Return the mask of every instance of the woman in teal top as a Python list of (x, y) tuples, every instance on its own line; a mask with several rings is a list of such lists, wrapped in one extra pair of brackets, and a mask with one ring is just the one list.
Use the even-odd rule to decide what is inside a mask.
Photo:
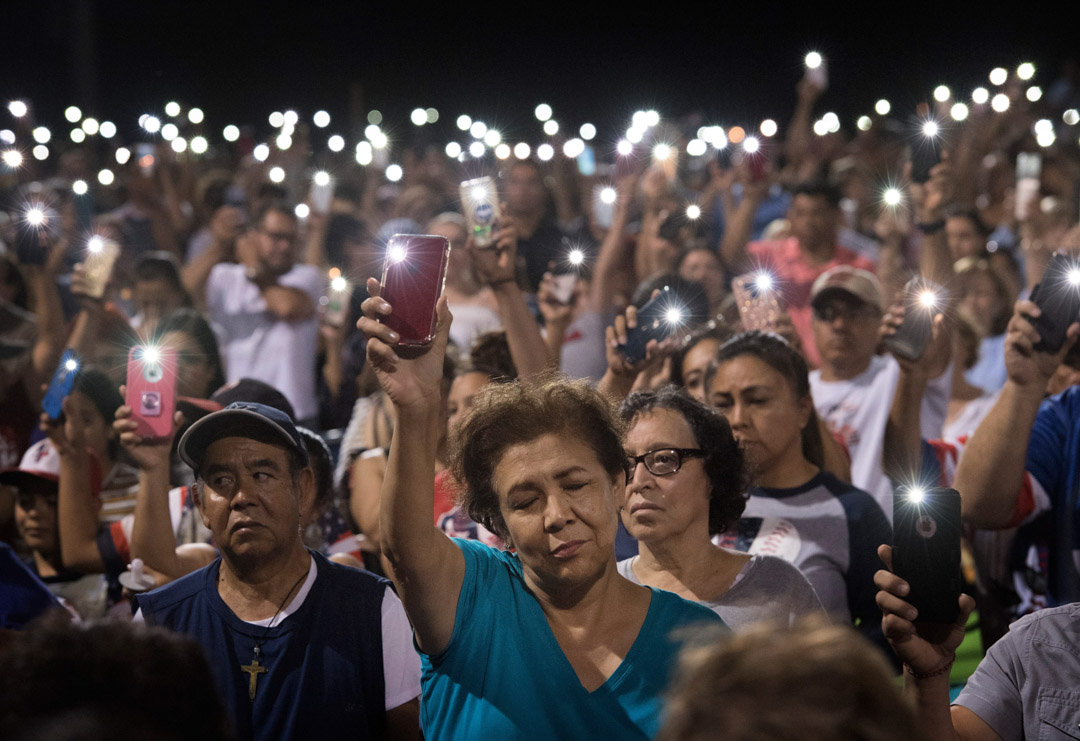
[(618, 575), (614, 547), (617, 524), (617, 498), (625, 483), (626, 462), (618, 422), (608, 402), (589, 386), (556, 380), (499, 385), (485, 390), (452, 435), (450, 458), (454, 478), (463, 484), (462, 504), (471, 517), (505, 540), (513, 555), (473, 542), (450, 539), (433, 526), (433, 471), (441, 421), (439, 386), (451, 317), (444, 298), (439, 301), (436, 340), (420, 355), (395, 351), (398, 336), (375, 318), (392, 310), (379, 295), (379, 283), (372, 279), (359, 328), (368, 336), (368, 360), (396, 408), (397, 419), (384, 481), (380, 515), (385, 559), (411, 621), (424, 664), (422, 724), (426, 738), (649, 738), (658, 731), (663, 692), (682, 637), (672, 632), (691, 623), (721, 623), (711, 610), (666, 592), (636, 585)]

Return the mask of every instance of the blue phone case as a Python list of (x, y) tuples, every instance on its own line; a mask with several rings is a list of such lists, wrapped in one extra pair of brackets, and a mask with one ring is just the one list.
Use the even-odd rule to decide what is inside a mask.
[(77, 361), (73, 350), (67, 350), (62, 357), (42, 401), (42, 410), (53, 420), (57, 420), (61, 417), (63, 400), (70, 394), (80, 369), (79, 364), (73, 369), (68, 369), (68, 363), (73, 360)]

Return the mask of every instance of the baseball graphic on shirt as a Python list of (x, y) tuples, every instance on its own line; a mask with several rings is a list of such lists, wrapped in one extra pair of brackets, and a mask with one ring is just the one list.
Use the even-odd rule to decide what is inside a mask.
[(747, 552), (753, 555), (769, 555), (779, 557), (789, 562), (795, 562), (801, 550), (801, 537), (794, 524), (785, 519), (767, 516), (762, 518), (746, 518), (750, 519), (759, 519), (760, 524)]

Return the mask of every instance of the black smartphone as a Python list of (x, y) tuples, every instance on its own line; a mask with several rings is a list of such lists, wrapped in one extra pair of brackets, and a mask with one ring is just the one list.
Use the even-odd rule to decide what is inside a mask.
[(940, 286), (921, 278), (914, 278), (906, 284), (904, 292), (905, 312), (902, 324), (893, 335), (885, 339), (884, 344), (892, 353), (912, 361), (918, 360), (923, 354), (931, 339), (934, 318), (941, 312), (944, 305), (945, 296)]
[(892, 570), (909, 584), (910, 592), (906, 600), (918, 610), (918, 620), (946, 624), (955, 623), (959, 614), (958, 600), (962, 589), (961, 560), (961, 501), (958, 491), (942, 487), (926, 488), (912, 486), (896, 488), (894, 495), (894, 542), (892, 554)]
[(637, 326), (627, 332), (627, 342), (618, 348), (629, 363), (636, 364), (645, 358), (647, 344), (652, 340), (662, 341), (686, 323), (690, 316), (685, 302), (666, 286), (637, 311)]
[(911, 165), (911, 177), (913, 182), (920, 183), (926, 183), (930, 178), (930, 171), (941, 162), (943, 145), (941, 134), (927, 135), (924, 132), (912, 146), (910, 155)]
[(1037, 318), (1028, 317), (1040, 335), (1040, 340), (1033, 348), (1039, 352), (1057, 353), (1065, 342), (1068, 328), (1071, 324), (1080, 320), (1080, 265), (1063, 253), (1055, 251), (1045, 271), (1042, 279), (1032, 290), (1030, 300), (1040, 307), (1041, 313)]
[(49, 245), (59, 236), (60, 226), (59, 212), (42, 204), (32, 204), (21, 211), (16, 217), (15, 253), (20, 263), (24, 265), (44, 265), (48, 259)]

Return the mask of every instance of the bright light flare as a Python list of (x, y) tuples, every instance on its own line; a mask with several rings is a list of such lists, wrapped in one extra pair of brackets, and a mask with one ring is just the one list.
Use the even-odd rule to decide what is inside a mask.
[(774, 280), (771, 274), (762, 270), (754, 277), (754, 286), (760, 291), (768, 291), (772, 289), (774, 285)]
[(484, 143), (489, 147), (496, 147), (502, 142), (501, 133), (494, 129), (488, 129), (483, 138)]
[(568, 261), (575, 266), (580, 266), (584, 262), (585, 256), (584, 252), (579, 249), (572, 249), (568, 254)]
[(817, 69), (823, 64), (823, 57), (819, 52), (811, 51), (804, 58), (805, 66), (809, 69)]
[(32, 206), (25, 211), (24, 217), (26, 222), (32, 227), (37, 228), (43, 226), (46, 221), (45, 209), (40, 206)]
[(1066, 278), (1069, 284), (1075, 287), (1080, 287), (1080, 267), (1073, 267), (1068, 270)]
[(77, 370), (79, 366), (78, 361), (70, 357), (65, 363), (65, 369), (69, 372), (73, 372)]
[(334, 152), (339, 152), (343, 150), (345, 145), (345, 141), (343, 137), (335, 134), (329, 137), (327, 144), (329, 149)]
[(85, 195), (88, 191), (88, 184), (84, 180), (78, 179), (80, 180), (75, 180), (72, 184), (72, 188), (73, 192), (77, 195)]
[(47, 144), (51, 138), (51, 133), (49, 129), (43, 126), (39, 126), (32, 130), (32, 135), (35, 141), (40, 144)]
[(32, 149), (32, 153), (35, 159), (42, 161), (48, 158), (49, 154), (49, 150), (47, 146), (43, 145), (37, 145)]
[(994, 111), (1000, 113), (1007, 111), (1010, 105), (1010, 101), (1007, 95), (1003, 93), (999, 93), (992, 98), (991, 102), (991, 106)]
[(338, 292), (343, 292), (347, 290), (348, 286), (348, 282), (346, 278), (340, 275), (335, 277), (331, 281), (331, 289)]
[(989, 75), (989, 79), (992, 84), (998, 86), (1002, 85), (1006, 82), (1008, 75), (1007, 71), (1003, 68), (999, 67), (992, 70)]
[(687, 218), (692, 220), (696, 220), (701, 217), (702, 212), (700, 207), (696, 204), (690, 204), (686, 210), (686, 214)]
[(117, 126), (112, 121), (105, 121), (100, 124), (99, 133), (103, 138), (110, 139), (116, 135), (117, 131)]
[(922, 125), (921, 129), (924, 136), (928, 138), (934, 138), (940, 133), (940, 127), (937, 121), (931, 120), (927, 120)]
[(157, 346), (151, 345), (146, 345), (141, 348), (139, 352), (139, 356), (144, 363), (151, 365), (156, 365), (160, 363), (162, 358), (161, 350)]
[(132, 152), (127, 147), (119, 147), (115, 153), (115, 158), (118, 164), (123, 165), (129, 161)]
[(387, 166), (385, 173), (386, 178), (391, 182), (396, 182), (400, 181), (403, 175), (403, 170), (401, 166), (396, 164), (392, 164)]
[(766, 119), (760, 123), (759, 129), (761, 134), (766, 137), (772, 137), (778, 132), (778, 124), (773, 119)]
[(274, 111), (269, 116), (268, 120), (271, 126), (275, 128), (281, 128), (284, 124), (284, 114), (279, 111)]
[(921, 291), (918, 297), (918, 301), (921, 307), (932, 310), (938, 306), (938, 297), (935, 291), (928, 289)]
[(941, 102), (947, 101), (951, 95), (950, 89), (944, 85), (939, 85), (934, 89), (933, 95), (936, 101)]
[(482, 139), (488, 131), (487, 125), (482, 121), (474, 121), (469, 128), (470, 135), (475, 139)]
[(22, 101), (17, 100), (15, 101), (11, 101), (8, 105), (8, 109), (13, 117), (20, 118), (26, 115), (28, 111), (28, 107), (26, 103)]
[(922, 487), (914, 486), (907, 489), (907, 499), (910, 503), (919, 504), (924, 501), (926, 492)]
[(551, 106), (545, 103), (538, 104), (533, 112), (538, 121), (545, 122), (550, 119), (553, 113)]
[(543, 129), (544, 133), (550, 136), (554, 136), (559, 130), (559, 125), (554, 119), (550, 119), (544, 122)]
[(166, 115), (173, 117), (177, 117), (181, 112), (181, 107), (177, 102), (173, 101), (167, 103), (164, 108)]
[(77, 123), (82, 117), (82, 110), (76, 106), (70, 106), (65, 109), (65, 119), (71, 123)]
[(331, 120), (330, 114), (324, 110), (318, 110), (313, 116), (312, 120), (315, 126), (320, 128), (324, 128), (328, 126)]
[(663, 143), (656, 144), (653, 149), (653, 156), (656, 161), (666, 161), (671, 157), (672, 151), (670, 146)]
[(1035, 67), (1033, 63), (1026, 62), (1019, 65), (1016, 73), (1018, 78), (1022, 80), (1029, 80), (1035, 75)]
[(18, 150), (12, 149), (3, 152), (2, 157), (2, 161), (8, 168), (15, 169), (21, 166), (23, 162), (23, 155)]
[(223, 128), (223, 137), (226, 141), (233, 142), (237, 141), (240, 135), (240, 131), (238, 127), (230, 124)]
[(427, 118), (426, 111), (421, 108), (415, 108), (410, 115), (410, 119), (413, 124), (417, 126), (421, 126), (427, 123)]
[(617, 198), (617, 193), (614, 187), (603, 187), (600, 192), (599, 197), (602, 203), (609, 205), (614, 204)]
[(204, 118), (204, 113), (201, 109), (196, 107), (189, 110), (188, 117), (189, 122), (193, 124), (199, 124), (203, 122)]
[(401, 263), (407, 258), (407, 250), (403, 246), (395, 244), (391, 246), (388, 251), (388, 258), (393, 263)]
[(307, 219), (310, 215), (310, 208), (307, 204), (303, 203), (298, 203), (294, 208), (294, 213), (298, 219)]
[(113, 184), (115, 177), (114, 173), (109, 169), (106, 168), (99, 171), (97, 176), (99, 183), (105, 186), (109, 186)]
[(150, 134), (154, 134), (161, 130), (161, 120), (155, 116), (149, 115), (142, 121), (142, 128)]
[(875, 110), (878, 115), (885, 116), (891, 111), (891, 103), (886, 99), (879, 99), (875, 104)]
[(902, 194), (900, 190), (894, 187), (890, 187), (885, 190), (883, 197), (885, 204), (891, 207), (896, 207), (902, 202)]
[(626, 139), (622, 139), (617, 143), (616, 148), (617, 153), (622, 156), (627, 156), (631, 154), (633, 150), (633, 144)]
[(978, 105), (985, 105), (989, 99), (989, 92), (984, 87), (976, 87), (972, 93), (972, 101)]
[(708, 145), (703, 139), (696, 138), (689, 141), (686, 146), (686, 150), (688, 155), (695, 157), (703, 156), (707, 153)]
[(280, 183), (284, 181), (286, 175), (284, 169), (278, 165), (270, 169), (268, 176), (271, 181), (275, 183)]
[(858, 118), (856, 124), (857, 128), (861, 131), (868, 131), (872, 126), (872, 120), (869, 116), (863, 115)]
[(270, 154), (269, 146), (265, 144), (260, 144), (255, 146), (252, 152), (252, 156), (258, 161), (262, 162), (266, 161)]
[(1032, 86), (1027, 89), (1026, 94), (1026, 98), (1031, 102), (1036, 102), (1040, 100), (1043, 94), (1042, 89), (1037, 86)]
[(967, 105), (961, 102), (958, 102), (953, 104), (950, 110), (950, 115), (952, 119), (959, 122), (967, 119), (969, 114), (969, 110)]
[(465, 131), (469, 130), (472, 124), (472, 119), (467, 115), (462, 114), (458, 117), (456, 121), (456, 125), (460, 130)]
[(323, 187), (329, 185), (331, 177), (329, 173), (325, 171), (317, 171), (313, 177), (313, 182), (317, 185)]
[(554, 148), (549, 144), (544, 143), (537, 148), (536, 153), (538, 158), (542, 161), (550, 161), (554, 155)]
[(484, 156), (486, 148), (482, 141), (473, 141), (469, 146), (469, 152), (472, 157), (476, 158), (480, 158)]
[(461, 145), (456, 142), (448, 142), (445, 148), (445, 152), (448, 157), (453, 158), (457, 158), (461, 154), (462, 150)]
[(664, 316), (667, 323), (671, 325), (680, 325), (683, 321), (683, 311), (678, 307), (672, 307), (667, 309)]
[(753, 136), (749, 136), (744, 140), (743, 145), (744, 151), (749, 154), (754, 154), (758, 152), (760, 148), (760, 140)]
[(525, 159), (529, 157), (531, 152), (531, 147), (526, 143), (520, 142), (514, 146), (513, 150), (514, 156), (520, 159)]
[(579, 128), (579, 133), (582, 139), (587, 141), (591, 140), (596, 136), (597, 130), (594, 124), (586, 123)]

